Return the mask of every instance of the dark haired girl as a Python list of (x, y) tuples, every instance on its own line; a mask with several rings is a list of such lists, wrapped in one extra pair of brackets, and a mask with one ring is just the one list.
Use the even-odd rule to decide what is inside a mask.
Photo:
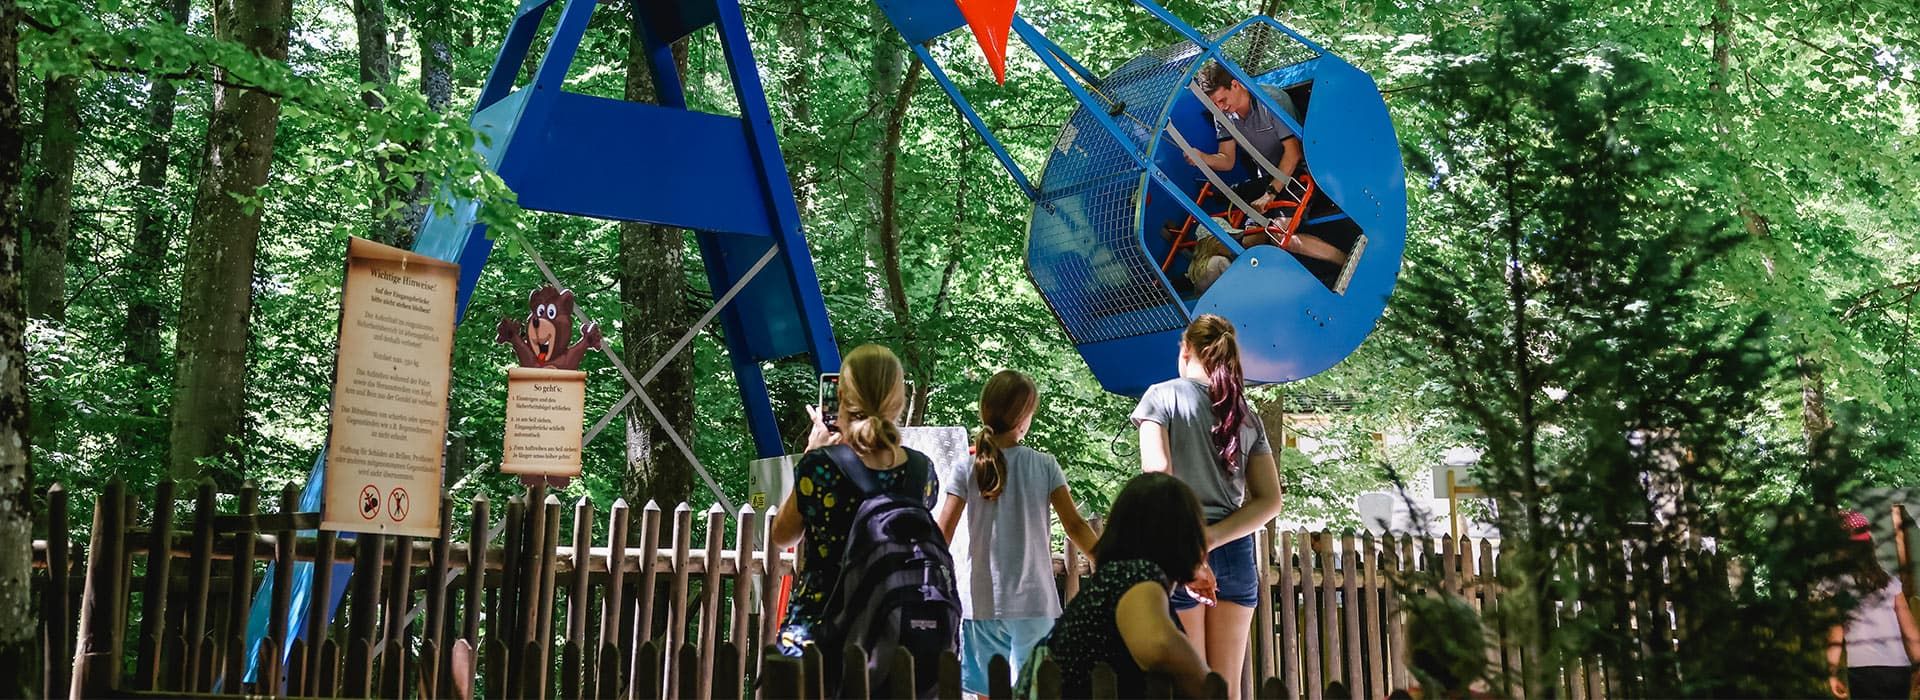
[(1858, 512), (1848, 511), (1843, 516), (1850, 540), (1842, 554), (1854, 569), (1845, 579), (1846, 589), (1857, 601), (1845, 624), (1831, 627), (1827, 657), (1830, 672), (1828, 683), (1830, 692), (1837, 698), (1863, 700), (1910, 697), (1916, 661), (1920, 661), (1920, 633), (1910, 612), (1900, 581), (1880, 566), (1870, 532), (1870, 522)]
[[(1192, 489), (1204, 511), (1209, 573), (1217, 581), (1218, 603), (1199, 600), (1184, 589), (1173, 592), (1173, 606), (1193, 647), (1226, 679), (1239, 678), (1246, 653), (1250, 623), (1259, 592), (1252, 534), (1278, 515), (1282, 504), (1279, 478), (1264, 424), (1246, 402), (1236, 331), (1230, 321), (1212, 314), (1196, 317), (1184, 333), (1180, 349), (1180, 377), (1148, 388), (1131, 417), (1138, 427), (1143, 471), (1169, 473)], [(1238, 683), (1229, 682), (1229, 698), (1239, 699)]]
[(1046, 642), (1044, 654), (1054, 659), (1061, 672), (1061, 697), (1082, 698), (1091, 696), (1094, 665), (1104, 662), (1112, 668), (1123, 695), (1137, 695), (1145, 685), (1146, 672), (1169, 674), (1184, 697), (1199, 697), (1208, 668), (1196, 650), (1181, 635), (1168, 613), (1170, 591), (1194, 580), (1205, 559), (1205, 530), (1194, 494), (1178, 480), (1163, 474), (1147, 473), (1132, 478), (1113, 501), (1109, 523), (1090, 552), (1099, 567), (1065, 609)]

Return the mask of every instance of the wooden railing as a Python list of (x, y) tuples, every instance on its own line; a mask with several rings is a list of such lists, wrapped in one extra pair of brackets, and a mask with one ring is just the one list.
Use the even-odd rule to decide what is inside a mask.
[[(454, 643), (461, 640), (478, 653), (470, 677), (477, 697), (738, 698), (763, 677), (775, 680), (761, 653), (776, 627), (773, 596), (758, 595), (756, 582), (793, 573), (793, 557), (760, 543), (770, 517), (747, 508), (733, 518), (715, 508), (697, 515), (684, 504), (669, 512), (617, 502), (600, 511), (584, 498), (568, 507), (538, 487), (500, 507), (476, 496), (458, 527), (451, 499), (444, 500), (438, 538), (313, 535), (317, 514), (295, 512), (297, 494), (289, 487), (271, 512), (262, 511), (252, 488), (223, 500), (207, 485), (182, 502), (172, 483), (160, 483), (144, 508), (115, 481), (95, 500), (90, 540), (83, 548), (68, 541), (68, 495), (56, 485), (47, 495), (46, 539), (35, 543), (35, 599), (42, 608), (42, 681), (46, 696), (119, 694), (157, 696), (220, 692), (349, 697), (453, 697)], [(1243, 687), (1263, 697), (1320, 700), (1329, 683), (1340, 682), (1353, 696), (1378, 698), (1410, 684), (1396, 599), (1398, 581), (1431, 580), (1482, 610), (1499, 604), (1498, 554), (1489, 540), (1383, 539), (1267, 529), (1257, 534), (1262, 586)], [(295, 565), (312, 561), (353, 563), (353, 577), (332, 625), (309, 625), (285, 657), (270, 652), (287, 634)], [(243, 683), (247, 610), (271, 562), (270, 623), (253, 681)], [(1585, 662), (1562, 672), (1561, 697), (1581, 699), (1610, 695), (1605, 670)], [(1087, 562), (1069, 547), (1054, 560), (1064, 596), (1076, 594)], [(1530, 662), (1498, 635), (1490, 659), (1497, 674)], [(334, 566), (314, 568), (312, 591), (329, 590)], [(328, 619), (328, 596), (304, 601), (311, 619)]]

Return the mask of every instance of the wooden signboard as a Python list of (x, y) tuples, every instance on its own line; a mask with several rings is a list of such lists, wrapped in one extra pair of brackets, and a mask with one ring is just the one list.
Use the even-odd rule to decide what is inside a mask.
[(458, 277), (458, 265), (355, 237), (349, 242), (332, 402), (321, 527), (330, 530), (436, 537), (438, 530)]
[(550, 477), (575, 477), (581, 473), (586, 372), (571, 370), (510, 367), (505, 422), (505, 440), (501, 469), (505, 473)]

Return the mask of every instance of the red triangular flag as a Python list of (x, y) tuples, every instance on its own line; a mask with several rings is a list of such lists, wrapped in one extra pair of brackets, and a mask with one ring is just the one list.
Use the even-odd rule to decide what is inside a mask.
[(1010, 28), (1016, 8), (1017, 0), (955, 0), (958, 6), (975, 35), (986, 59), (992, 69), (997, 83), (1004, 84), (1006, 50)]

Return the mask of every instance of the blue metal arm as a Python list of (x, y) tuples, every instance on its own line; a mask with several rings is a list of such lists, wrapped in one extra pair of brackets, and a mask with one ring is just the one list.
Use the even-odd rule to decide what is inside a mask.
[(958, 111), (988, 147), (1029, 200), (1038, 201), (1038, 193), (1028, 177), (1013, 159), (1004, 145), (991, 131), (941, 67), (933, 58), (924, 44), (913, 44), (910, 48), (947, 95)]
[(1223, 229), (1193, 200), (1181, 194), (1183, 190), (1176, 184), (1144, 154), (1137, 149), (1127, 131), (1120, 128), (1106, 107), (1072, 76), (1070, 71), (1053, 51), (1043, 48), (1050, 44), (1037, 30), (1027, 23), (1016, 21), (1012, 28), (1054, 73), (1057, 78), (1119, 144), (1123, 152), (1156, 183), (1167, 192), (1176, 194), (1175, 198), (1185, 211), (1209, 230), (1236, 257), (1245, 252), (1237, 238)]

